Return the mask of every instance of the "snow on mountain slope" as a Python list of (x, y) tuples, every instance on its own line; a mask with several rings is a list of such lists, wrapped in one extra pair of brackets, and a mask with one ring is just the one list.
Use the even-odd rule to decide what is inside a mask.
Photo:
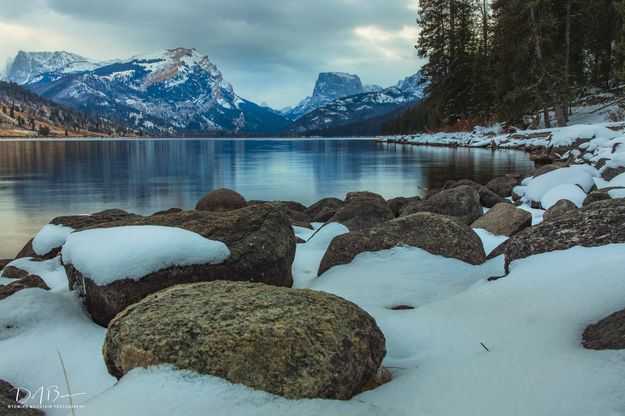
[(329, 104), (338, 99), (349, 96), (367, 92), (358, 76), (350, 74), (338, 72), (327, 72), (320, 73), (316, 82), (312, 96), (306, 98), (299, 103), (296, 107), (287, 109), (283, 114), (290, 120), (296, 120), (317, 109)]
[(290, 134), (305, 134), (309, 132), (318, 132), (356, 123), (386, 115), (421, 100), (425, 95), (426, 84), (421, 82), (422, 74), (418, 73), (401, 81), (395, 86), (375, 92), (364, 93), (343, 97), (312, 111), (298, 119), (286, 129)]
[(153, 134), (171, 134), (191, 135), (214, 132), (228, 132), (265, 133), (279, 131), (287, 124), (287, 119), (273, 110), (261, 107), (236, 95), (231, 84), (227, 82), (215, 64), (194, 49), (177, 48), (164, 50), (155, 53), (135, 56), (129, 59), (109, 62), (75, 71), (67, 68), (81, 68), (80, 63), (86, 61), (75, 61), (62, 67), (34, 76), (25, 86), (48, 99), (137, 126)]
[(31, 83), (39, 76), (44, 73), (58, 72), (65, 73), (72, 73), (95, 69), (99, 64), (76, 54), (62, 51), (50, 52), (31, 52), (19, 51), (15, 58), (10, 61), (3, 75), (2, 80), (9, 82), (14, 82), (21, 85)]

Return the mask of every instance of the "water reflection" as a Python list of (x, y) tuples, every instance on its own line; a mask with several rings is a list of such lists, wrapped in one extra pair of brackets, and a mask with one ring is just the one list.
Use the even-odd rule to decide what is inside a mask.
[(297, 200), (307, 205), (325, 196), (343, 197), (347, 191), (366, 189), (390, 197), (422, 194), (424, 189), (440, 186), (447, 179), (469, 178), (482, 182), (511, 171), (526, 173), (533, 167), (526, 154), (513, 151), (493, 151), (481, 149), (451, 149), (436, 147), (415, 147), (374, 143), (369, 140), (158, 140), (154, 141), (33, 141), (0, 142), (0, 257), (11, 257), (41, 226), (57, 215), (88, 213), (114, 207), (144, 214), (171, 207), (192, 208), (201, 195), (221, 187), (235, 189), (249, 199), (276, 199)]

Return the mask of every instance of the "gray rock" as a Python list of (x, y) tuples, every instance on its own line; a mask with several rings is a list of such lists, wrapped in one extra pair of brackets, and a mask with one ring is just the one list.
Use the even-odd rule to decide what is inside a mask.
[(50, 289), (40, 276), (34, 275), (29, 275), (25, 277), (10, 283), (11, 284), (0, 286), (0, 301), (24, 289), (33, 288), (40, 288), (46, 290), (50, 290)]
[(183, 267), (174, 267), (152, 273), (138, 280), (125, 279), (116, 281), (108, 285), (100, 286), (87, 277), (82, 275), (71, 265), (65, 265), (70, 287), (85, 294), (85, 304), (94, 321), (105, 327), (113, 317), (128, 306), (139, 301), (148, 295), (173, 285), (216, 280), (236, 280), (258, 282), (280, 286), (291, 286), (293, 281), (291, 271), (296, 245), (295, 235), (286, 214), (280, 205), (272, 204), (264, 204), (227, 212), (190, 211), (157, 216), (132, 218), (105, 224), (98, 224), (96, 228), (136, 225), (156, 225), (182, 228), (199, 234), (206, 238), (223, 242), (229, 248), (231, 255), (225, 262), (218, 264), (208, 264)]
[[(29, 408), (22, 405), (16, 400), (18, 393), (14, 386), (4, 380), (0, 380), (0, 416), (44, 416), (44, 413), (40, 409)], [(22, 391), (19, 396), (19, 400), (23, 399), (26, 393)]]
[(464, 180), (456, 181), (449, 189), (457, 188), (463, 186), (469, 186), (473, 188), (478, 192), (480, 199), (481, 205), (487, 208), (491, 208), (500, 203), (506, 203), (507, 201), (502, 197), (498, 194), (492, 191), (486, 187), (476, 182), (469, 180)]
[(543, 221), (548, 221), (564, 214), (578, 209), (576, 205), (572, 202), (568, 200), (564, 199), (559, 201), (554, 205), (545, 211), (543, 217)]
[(387, 204), (395, 216), (395, 217), (399, 217), (401, 212), (402, 208), (409, 203), (419, 201), (422, 199), (416, 196), (408, 198), (404, 197), (399, 197), (387, 200)]
[(625, 242), (625, 200), (608, 200), (597, 202), (577, 210), (568, 212), (522, 231), (509, 239), (505, 244), (505, 260), (506, 272), (511, 262), (534, 255), (559, 250), (565, 250), (574, 246), (593, 247)]
[(324, 198), (307, 208), (305, 212), (308, 217), (309, 217), (311, 222), (321, 222), (325, 223), (336, 214), (336, 212), (345, 205), (345, 202), (337, 198)]
[(247, 206), (245, 198), (236, 192), (228, 189), (219, 189), (212, 192), (201, 199), (197, 204), (195, 209), (200, 211), (221, 212), (227, 212), (243, 208)]
[(179, 368), (216, 376), (291, 399), (318, 398), (346, 400), (361, 392), (377, 374), (386, 351), (384, 337), (372, 317), (352, 303), (330, 294), (308, 290), (273, 287), (268, 285), (218, 281), (177, 286), (152, 295), (123, 311), (110, 323), (103, 348), (104, 359), (110, 373), (119, 378), (134, 368), (168, 363)]
[(592, 203), (599, 201), (612, 199), (609, 193), (611, 190), (624, 189), (621, 187), (607, 187), (609, 188), (604, 188), (592, 191), (587, 196), (583, 203), (583, 206), (586, 206)]
[(332, 241), (321, 262), (318, 275), (322, 274), (334, 266), (350, 263), (359, 253), (386, 250), (401, 245), (407, 245), (420, 248), (433, 254), (461, 260), (471, 264), (482, 264), (485, 260), (485, 254), (481, 240), (473, 230), (457, 218), (424, 212), (389, 221), (377, 227), (345, 234), (335, 237)]
[(469, 186), (459, 186), (461, 187), (441, 191), (428, 199), (409, 203), (402, 209), (400, 217), (402, 217), (420, 212), (429, 212), (456, 217), (468, 225), (476, 221), (482, 214), (482, 208), (480, 204), (480, 197), (477, 191), (473, 188)]
[(344, 225), (351, 231), (357, 231), (375, 226), (395, 218), (395, 216), (384, 199), (379, 195), (367, 192), (347, 194), (346, 205), (339, 209), (329, 222), (338, 222)]
[(496, 235), (507, 236), (511, 236), (526, 228), (530, 227), (532, 223), (532, 217), (530, 213), (524, 210), (515, 207), (511, 204), (507, 203), (501, 203), (496, 205), (485, 214), (472, 224), (472, 228), (477, 228), (484, 229)]
[(520, 175), (511, 174), (495, 178), (488, 182), (485, 186), (488, 189), (502, 197), (506, 198), (511, 196), (513, 188), (520, 184)]
[(625, 349), (625, 310), (621, 310), (603, 319), (598, 323), (588, 326), (584, 332), (583, 337), (583, 344), (585, 348), (596, 350), (616, 350)]

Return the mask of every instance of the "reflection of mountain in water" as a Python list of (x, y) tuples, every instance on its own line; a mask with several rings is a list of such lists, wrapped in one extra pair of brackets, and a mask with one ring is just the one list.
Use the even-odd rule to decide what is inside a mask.
[(526, 172), (532, 167), (526, 155), (519, 152), (396, 146), (376, 144), (369, 141), (201, 140), (146, 141), (0, 142), (0, 222), (13, 224), (0, 230), (0, 242), (14, 235), (31, 235), (54, 215), (88, 213), (115, 207), (143, 214), (173, 207), (192, 208), (200, 197), (211, 190), (223, 187), (235, 189), (249, 199), (290, 199), (309, 204), (325, 196), (343, 197), (347, 191), (366, 189), (389, 197), (420, 194), (419, 188), (439, 187), (447, 178), (470, 178), (483, 182), (495, 176), (512, 171)]

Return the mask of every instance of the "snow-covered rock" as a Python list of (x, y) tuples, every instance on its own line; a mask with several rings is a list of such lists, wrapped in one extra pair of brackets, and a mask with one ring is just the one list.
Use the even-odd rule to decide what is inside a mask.
[(552, 207), (558, 202), (562, 200), (567, 200), (572, 202), (579, 208), (581, 208), (587, 195), (578, 185), (570, 184), (561, 184), (552, 188), (544, 194), (540, 201), (543, 209), (547, 210)]
[(74, 230), (73, 228), (62, 225), (51, 224), (47, 224), (36, 234), (32, 242), (32, 248), (37, 255), (42, 257), (47, 255), (55, 249), (59, 249), (64, 243), (66, 239)]
[(71, 234), (63, 245), (62, 256), (64, 264), (71, 265), (84, 276), (100, 286), (108, 285), (116, 281), (125, 279), (138, 280), (152, 273), (172, 267), (180, 267), (203, 264), (216, 264), (224, 261), (230, 256), (230, 251), (224, 243), (207, 239), (198, 234), (179, 228), (156, 226), (126, 226), (82, 231)]
[[(524, 196), (531, 201), (539, 203), (546, 194), (554, 188), (560, 185), (576, 185), (585, 193), (589, 192), (594, 187), (593, 172), (581, 167), (572, 166), (567, 168), (558, 169), (531, 179), (527, 185)], [(556, 199), (552, 204), (558, 201)]]

